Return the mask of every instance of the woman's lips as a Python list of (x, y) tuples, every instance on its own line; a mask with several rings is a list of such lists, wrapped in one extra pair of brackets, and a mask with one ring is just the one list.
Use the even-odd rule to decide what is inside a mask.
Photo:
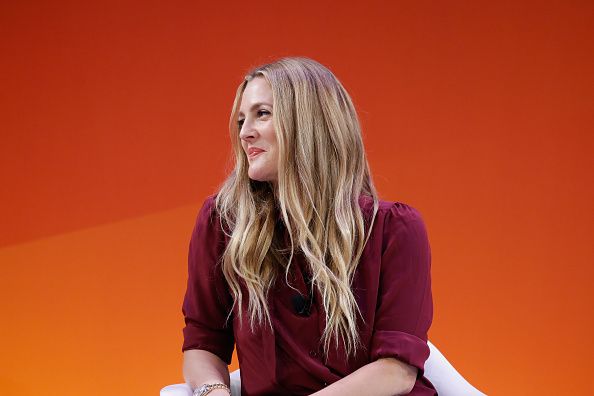
[(250, 152), (249, 157), (249, 158), (253, 158), (266, 151), (263, 150), (254, 150)]
[(256, 152), (250, 155), (249, 158), (252, 159), (256, 157), (260, 154), (264, 152), (262, 151), (258, 152)]

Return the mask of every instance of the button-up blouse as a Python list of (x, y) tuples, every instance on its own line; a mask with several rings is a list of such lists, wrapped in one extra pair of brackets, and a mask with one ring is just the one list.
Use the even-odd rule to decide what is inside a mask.
[[(198, 214), (189, 245), (187, 287), (182, 307), (185, 322), (182, 351), (190, 349), (201, 349), (211, 352), (229, 365), (235, 345), (239, 361), (242, 395), (308, 395), (348, 375), (364, 365), (381, 358), (393, 357), (419, 369), (415, 385), (410, 395), (436, 395), (434, 387), (423, 375), (424, 364), (429, 355), (426, 335), (432, 320), (432, 300), (430, 274), (431, 258), (430, 247), (424, 222), (419, 212), (407, 204), (381, 200), (372, 231), (355, 272), (352, 287), (361, 315), (358, 322), (360, 339), (363, 346), (356, 355), (346, 359), (343, 346), (332, 343), (329, 355), (325, 357), (321, 348), (321, 336), (326, 324), (322, 301), (316, 287), (312, 297), (308, 285), (309, 269), (303, 255), (299, 253), (294, 254), (289, 277), (279, 276), (267, 297), (273, 328), (263, 325), (251, 329), (246, 301), (243, 305), (243, 324), (239, 322), (237, 308), (221, 269), (221, 258), (229, 239), (221, 228), (212, 195), (205, 200)], [(367, 228), (373, 214), (373, 200), (363, 195), (359, 200)]]

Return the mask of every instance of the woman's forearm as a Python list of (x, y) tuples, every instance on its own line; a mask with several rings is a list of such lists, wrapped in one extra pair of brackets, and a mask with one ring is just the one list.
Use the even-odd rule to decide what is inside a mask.
[[(190, 385), (193, 389), (207, 383), (223, 383), (229, 386), (230, 379), (227, 365), (217, 356), (210, 352), (203, 350), (184, 350), (183, 374), (186, 383)], [(214, 396), (218, 390), (210, 393)], [(225, 391), (222, 391), (221, 394), (229, 394)]]
[(393, 358), (379, 359), (360, 368), (349, 375), (313, 394), (317, 396), (348, 395), (366, 395), (370, 396), (395, 395), (405, 395), (409, 393), (414, 386), (416, 379), (418, 370), (414, 367)]

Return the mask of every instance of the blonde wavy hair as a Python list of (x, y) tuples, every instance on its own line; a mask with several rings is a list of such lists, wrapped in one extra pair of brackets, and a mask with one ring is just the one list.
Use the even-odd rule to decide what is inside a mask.
[[(332, 72), (318, 62), (307, 58), (290, 57), (257, 67), (247, 74), (237, 90), (229, 123), (230, 136), (235, 157), (235, 167), (218, 191), (216, 198), (216, 208), (220, 216), (222, 227), (230, 238), (222, 259), (222, 269), (238, 308), (240, 322), (246, 290), (251, 329), (257, 324), (272, 324), (267, 300), (268, 294), (278, 275), (283, 273), (287, 281), (296, 244), (307, 260), (312, 278), (310, 294), (316, 288), (321, 296), (326, 318), (326, 326), (321, 339), (326, 357), (333, 339), (336, 347), (343, 341), (347, 355), (354, 355), (360, 346), (357, 324), (357, 318), (360, 314), (351, 286), (357, 265), (370, 234), (378, 208), (378, 199), (365, 154), (359, 121), (350, 96)], [(278, 180), (276, 184), (248, 179), (249, 164), (239, 138), (238, 113), (242, 95), (249, 81), (258, 76), (264, 77), (271, 86), (273, 97), (273, 122), (279, 149)], [(373, 213), (370, 224), (366, 224), (359, 203), (361, 194), (373, 199)], [(279, 214), (288, 232), (291, 248), (283, 249), (275, 229)], [(366, 226), (370, 231), (364, 239)]]

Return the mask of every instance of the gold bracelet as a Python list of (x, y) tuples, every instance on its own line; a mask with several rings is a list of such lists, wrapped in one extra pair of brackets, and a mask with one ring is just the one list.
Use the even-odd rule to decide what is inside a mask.
[(231, 392), (230, 388), (226, 385), (222, 383), (215, 383), (211, 384), (205, 384), (193, 390), (193, 396), (204, 396), (209, 394), (212, 390), (219, 389), (223, 389), (227, 391), (230, 396), (231, 396)]

